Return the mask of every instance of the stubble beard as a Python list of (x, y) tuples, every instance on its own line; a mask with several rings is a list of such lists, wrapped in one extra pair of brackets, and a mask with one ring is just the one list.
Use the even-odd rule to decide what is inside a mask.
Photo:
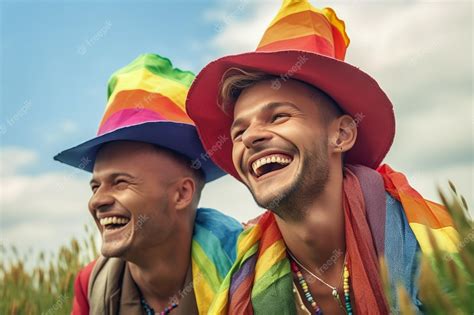
[(258, 197), (252, 192), (253, 197), (257, 204), (261, 207), (272, 211), (282, 219), (291, 222), (300, 222), (305, 219), (307, 210), (309, 205), (322, 194), (329, 179), (329, 167), (327, 149), (327, 140), (320, 143), (314, 155), (306, 157), (302, 162), (302, 166), (300, 171), (294, 179), (284, 187), (277, 191), (272, 197), (263, 199)]

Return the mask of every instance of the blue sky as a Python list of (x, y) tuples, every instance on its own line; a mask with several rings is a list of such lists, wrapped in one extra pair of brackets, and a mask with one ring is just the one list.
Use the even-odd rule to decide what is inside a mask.
[[(213, 1), (118, 1), (112, 2), (0, 1), (1, 24), (0, 55), (1, 62), (0, 175), (1, 242), (16, 245), (23, 249), (52, 250), (72, 237), (82, 233), (82, 224), (91, 222), (87, 209), (89, 175), (53, 161), (52, 157), (61, 150), (75, 145), (95, 135), (105, 105), (107, 80), (114, 71), (126, 65), (141, 53), (150, 52), (169, 57), (177, 67), (197, 72), (208, 62), (219, 56), (253, 50), (278, 9), (280, 2), (259, 0)], [(414, 187), (428, 198), (437, 200), (436, 184), (444, 184), (451, 178), (472, 206), (473, 202), (473, 122), (472, 1), (445, 2), (403, 1), (335, 1), (330, 4), (346, 23), (351, 42), (346, 60), (372, 75), (384, 89), (394, 104), (397, 122), (397, 131), (394, 144), (385, 162), (406, 173)], [(243, 186), (228, 176), (206, 186), (201, 205), (214, 207), (243, 221), (252, 218), (261, 212)], [(328, 1), (311, 1), (315, 6), (327, 6)]]
[(37, 149), (42, 162), (31, 171), (44, 171), (58, 168), (51, 158), (52, 153), (85, 139), (94, 134), (106, 100), (106, 83), (112, 72), (125, 65), (143, 52), (153, 52), (171, 57), (176, 66), (190, 68), (195, 72), (204, 65), (201, 56), (194, 56), (189, 43), (203, 39), (214, 31), (212, 23), (203, 23), (201, 16), (210, 3), (195, 1), (191, 3), (168, 1), (135, 4), (126, 2), (97, 4), (73, 2), (63, 3), (55, 2), (25, 3), (7, 2), (2, 4), (2, 117), (13, 117), (27, 102), (31, 102), (28, 112), (18, 123), (11, 126), (7, 123), (2, 123), (8, 129), (2, 140), (2, 146), (14, 145)]

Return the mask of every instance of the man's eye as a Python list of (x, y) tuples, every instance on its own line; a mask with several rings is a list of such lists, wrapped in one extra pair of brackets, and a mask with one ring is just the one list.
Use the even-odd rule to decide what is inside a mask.
[(117, 179), (114, 183), (114, 185), (119, 187), (120, 188), (121, 188), (127, 185), (128, 183), (128, 182), (122, 179)]
[(285, 119), (289, 117), (289, 115), (284, 113), (280, 113), (273, 115), (271, 119), (271, 121), (272, 123), (280, 120)]
[(242, 129), (237, 131), (236, 131), (233, 136), (233, 139), (234, 141), (239, 139), (241, 136), (245, 131), (246, 130)]
[(97, 185), (93, 185), (91, 186), (91, 190), (94, 194), (96, 192), (99, 186)]

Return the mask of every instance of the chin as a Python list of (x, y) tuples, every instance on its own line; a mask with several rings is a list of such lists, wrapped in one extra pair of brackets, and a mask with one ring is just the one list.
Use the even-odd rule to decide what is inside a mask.
[(291, 183), (284, 186), (278, 183), (273, 184), (275, 185), (271, 185), (264, 187), (261, 192), (258, 188), (252, 192), (254, 199), (259, 206), (272, 211), (277, 208), (288, 199), (290, 192), (291, 194), (291, 187), (295, 186)]
[(118, 257), (116, 258), (124, 257), (127, 252), (129, 246), (125, 246), (117, 244), (111, 244), (103, 243), (101, 249), (101, 253), (103, 256), (111, 258), (112, 257)]
[(102, 242), (101, 250), (101, 254), (106, 257), (124, 257), (130, 250), (132, 246), (133, 237), (133, 233), (128, 234), (121, 234), (118, 238), (116, 234), (114, 238), (107, 234), (107, 236), (103, 235)]

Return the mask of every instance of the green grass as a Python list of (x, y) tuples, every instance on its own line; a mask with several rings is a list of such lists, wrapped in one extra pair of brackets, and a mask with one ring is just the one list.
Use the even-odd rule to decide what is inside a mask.
[(85, 225), (86, 237), (79, 242), (75, 237), (70, 241), (68, 245), (62, 246), (56, 254), (50, 255), (40, 252), (36, 260), (31, 261), (32, 257), (25, 255), (21, 257), (15, 247), (6, 248), (2, 243), (0, 247), (0, 314), (70, 314), (73, 300), (73, 286), (76, 274), (83, 266), (98, 256), (97, 248), (94, 240), (95, 236), (93, 229)]
[[(450, 182), (450, 190), (447, 195), (439, 191), (441, 199), (453, 219), (454, 225), (460, 236), (460, 242), (458, 246), (459, 255), (451, 255), (440, 250), (431, 234), (430, 240), (435, 252), (431, 256), (421, 255), (421, 269), (419, 281), (420, 298), (425, 308), (423, 313), (433, 315), (456, 314), (474, 314), (474, 224), (469, 215), (468, 206), (463, 196), (459, 195), (454, 185)], [(397, 291), (402, 314), (408, 315), (415, 314), (414, 308), (404, 287), (399, 285)], [(382, 264), (383, 278), (387, 296), (391, 296), (387, 280), (386, 267)]]

